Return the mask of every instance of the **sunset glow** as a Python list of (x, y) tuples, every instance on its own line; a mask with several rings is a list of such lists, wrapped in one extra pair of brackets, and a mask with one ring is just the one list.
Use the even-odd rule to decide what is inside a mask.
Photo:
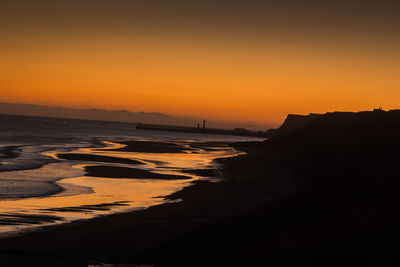
[[(379, 14), (368, 18), (361, 14), (345, 14), (341, 25), (331, 24), (329, 17), (322, 18), (318, 15), (302, 13), (296, 20), (292, 9), (279, 9), (280, 15), (269, 18), (263, 14), (256, 14), (252, 20), (248, 18), (247, 10), (240, 11), (239, 6), (226, 10), (217, 5), (212, 13), (199, 9), (190, 17), (190, 5), (184, 5), (178, 14), (163, 11), (161, 2), (151, 7), (120, 2), (114, 9), (107, 10), (107, 0), (95, 10), (81, 4), (77, 10), (57, 5), (45, 5), (46, 1), (39, 1), (43, 4), (25, 9), (14, 11), (12, 4), (8, 9), (18, 14), (8, 18), (6, 7), (1, 20), (0, 69), (0, 102), (27, 103), (82, 108), (124, 109), (132, 111), (160, 112), (177, 116), (254, 123), (263, 127), (279, 124), (288, 113), (303, 113), (342, 110), (350, 111), (370, 109), (381, 106), (387, 109), (397, 108), (400, 95), (400, 59), (398, 27), (389, 28), (393, 23), (388, 16), (387, 20), (380, 20)], [(152, 10), (148, 17), (137, 11), (139, 7)], [(273, 10), (265, 4), (265, 12), (273, 14)]]

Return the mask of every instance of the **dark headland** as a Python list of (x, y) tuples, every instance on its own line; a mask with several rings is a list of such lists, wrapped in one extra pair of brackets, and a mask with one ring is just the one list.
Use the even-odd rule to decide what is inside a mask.
[(246, 151), (246, 155), (218, 160), (223, 164), (223, 181), (218, 183), (200, 181), (168, 197), (184, 201), (156, 206), (141, 211), (114, 215), (52, 228), (0, 240), (0, 258), (4, 266), (34, 265), (71, 266), (84, 266), (102, 263), (149, 264), (157, 266), (400, 266), (400, 221), (399, 210), (400, 196), (400, 111), (377, 111), (350, 113), (339, 112), (307, 116), (290, 116), (282, 127), (271, 132), (271, 139), (261, 142), (246, 142), (234, 144), (237, 150)]

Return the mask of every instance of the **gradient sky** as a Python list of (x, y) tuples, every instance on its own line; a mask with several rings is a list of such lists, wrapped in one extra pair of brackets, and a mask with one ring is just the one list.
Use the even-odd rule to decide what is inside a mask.
[(262, 127), (280, 124), (288, 113), (324, 112), (337, 110), (350, 111), (371, 109), (380, 106), (386, 109), (400, 108), (400, 1), (337, 0), (299, 1), (278, 0), (274, 1), (219, 1), (215, 0), (183, 1), (153, 0), (133, 1), (122, 0), (14, 1), (0, 1), (0, 102), (28, 103), (81, 108), (125, 109), (133, 111), (161, 112), (173, 115), (258, 124)]

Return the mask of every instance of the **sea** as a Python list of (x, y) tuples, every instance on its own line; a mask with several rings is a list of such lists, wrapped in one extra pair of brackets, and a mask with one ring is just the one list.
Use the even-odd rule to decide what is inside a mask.
[[(209, 177), (204, 175), (188, 174), (185, 170), (219, 169), (216, 158), (237, 156), (242, 153), (229, 146), (211, 147), (216, 142), (258, 141), (262, 139), (248, 137), (191, 133), (137, 130), (134, 123), (126, 123), (26, 116), (0, 115), (0, 236), (16, 235), (51, 225), (68, 223), (79, 220), (85, 220), (117, 213), (139, 210), (171, 201), (164, 197), (191, 185), (194, 180), (204, 179), (214, 183), (223, 178), (214, 175)], [(75, 160), (63, 160), (58, 157), (58, 153), (76, 153), (123, 158), (142, 162), (136, 168), (161, 174), (190, 176), (186, 180), (168, 180), (158, 179), (90, 177), (85, 174), (85, 167), (98, 165), (128, 167), (126, 163), (111, 163)], [(124, 148), (122, 142), (128, 140), (163, 142), (185, 146), (192, 143), (211, 144), (206, 150), (202, 145), (177, 153), (158, 153), (118, 151), (118, 148)]]

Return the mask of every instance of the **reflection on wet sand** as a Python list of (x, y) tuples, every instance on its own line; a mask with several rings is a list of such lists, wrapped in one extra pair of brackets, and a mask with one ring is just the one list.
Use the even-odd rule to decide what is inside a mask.
[[(135, 143), (123, 144), (107, 143), (108, 147), (103, 149), (93, 148), (80, 149), (69, 153), (58, 154), (54, 152), (45, 154), (55, 158), (62, 159), (71, 164), (71, 170), (81, 169), (86, 171), (88, 176), (81, 176), (59, 180), (55, 184), (63, 188), (63, 191), (50, 196), (1, 201), (0, 216), (0, 233), (7, 234), (46, 225), (70, 222), (75, 220), (92, 218), (98, 216), (146, 208), (150, 206), (161, 204), (167, 201), (164, 197), (178, 191), (195, 180), (218, 176), (217, 165), (212, 161), (216, 158), (234, 156), (239, 153), (226, 145), (209, 143), (187, 142), (173, 143), (147, 142), (150, 147), (148, 152), (138, 152), (130, 151), (128, 147), (140, 143), (135, 140)], [(160, 149), (164, 150), (171, 147), (175, 149), (173, 153), (157, 153)], [(139, 146), (141, 151), (145, 151), (146, 143)], [(53, 164), (53, 168), (57, 168), (57, 164)], [(48, 164), (45, 168), (52, 168)], [(23, 172), (18, 175), (23, 176)]]

